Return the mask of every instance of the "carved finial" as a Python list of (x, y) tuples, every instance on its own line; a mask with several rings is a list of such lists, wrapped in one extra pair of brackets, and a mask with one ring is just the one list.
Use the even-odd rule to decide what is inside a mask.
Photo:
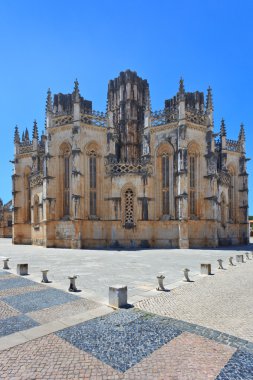
[(244, 143), (245, 139), (245, 134), (244, 125), (245, 124), (241, 123), (240, 128), (239, 137), (239, 141), (243, 141)]
[(222, 117), (220, 131), (220, 136), (226, 136), (226, 131), (225, 122), (223, 118)]
[(33, 139), (39, 140), (38, 139), (39, 136), (38, 131), (37, 122), (38, 121), (34, 120), (33, 129)]
[(29, 133), (27, 128), (26, 128), (24, 136), (24, 140), (27, 141), (31, 140), (29, 138)]
[(185, 92), (184, 85), (184, 81), (182, 77), (181, 76), (179, 83), (179, 94), (184, 94)]
[(46, 112), (52, 112), (52, 97), (50, 87), (47, 92), (46, 108)]
[(20, 137), (19, 132), (17, 124), (15, 127), (14, 138), (14, 142), (15, 144), (19, 144), (20, 142)]
[(77, 102), (78, 102), (80, 98), (79, 87), (79, 83), (77, 79), (76, 79), (74, 83), (74, 101)]
[(209, 85), (207, 92), (206, 107), (207, 110), (213, 111), (213, 105), (212, 94), (212, 90), (210, 86)]

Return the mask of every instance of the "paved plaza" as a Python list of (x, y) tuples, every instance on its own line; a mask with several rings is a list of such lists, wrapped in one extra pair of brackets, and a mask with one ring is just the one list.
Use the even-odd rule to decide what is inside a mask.
[[(43, 379), (83, 379), (114, 379), (215, 380), (253, 380), (253, 326), (251, 322), (253, 313), (253, 264), (252, 253), (247, 260), (244, 252), (253, 251), (252, 245), (232, 250), (197, 250), (109, 251), (89, 251), (50, 249), (28, 246), (11, 246), (10, 240), (0, 240), (0, 256), (10, 257), (10, 270), (0, 270), (0, 379), (22, 380)], [(108, 306), (108, 286), (119, 282), (130, 287), (129, 303), (135, 303), (133, 308), (115, 311)], [(67, 275), (78, 274), (77, 286), (83, 291), (74, 294), (67, 292), (68, 282)], [(166, 277), (166, 292), (156, 292), (157, 281), (155, 276), (162, 272)], [(212, 276), (199, 276), (199, 267), (201, 262), (212, 263)], [(29, 263), (29, 276), (19, 276), (15, 275), (17, 263)], [(228, 264), (228, 257), (244, 253), (245, 263)], [(50, 284), (42, 284), (40, 269), (49, 269)], [(183, 282), (182, 271), (184, 267), (189, 267), (192, 283)], [(224, 259), (224, 270), (218, 269), (217, 258)]]

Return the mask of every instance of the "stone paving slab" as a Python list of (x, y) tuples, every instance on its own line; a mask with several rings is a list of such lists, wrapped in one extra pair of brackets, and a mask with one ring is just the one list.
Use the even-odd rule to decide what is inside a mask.
[(23, 278), (15, 276), (16, 277), (11, 277), (5, 276), (5, 279), (1, 281), (0, 282), (0, 291), (12, 288), (16, 288), (23, 287), (27, 286), (36, 285), (36, 283), (30, 280)]

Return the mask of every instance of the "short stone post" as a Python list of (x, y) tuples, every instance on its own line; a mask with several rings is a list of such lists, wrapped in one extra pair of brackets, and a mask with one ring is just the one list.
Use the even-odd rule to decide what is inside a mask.
[(71, 292), (76, 292), (79, 290), (76, 287), (75, 281), (77, 278), (77, 276), (75, 275), (71, 276), (68, 277), (68, 278), (70, 281), (70, 285), (68, 290)]
[(219, 265), (218, 268), (219, 269), (224, 269), (222, 262), (223, 264), (223, 260), (221, 259), (219, 259), (217, 260)]
[(239, 263), (245, 263), (243, 255), (239, 254), (241, 255), (236, 255), (236, 261)]
[(233, 263), (233, 257), (229, 257), (229, 265), (234, 266), (236, 265)]
[(250, 252), (245, 252), (245, 253), (247, 260), (250, 260), (249, 253)]
[(49, 281), (47, 275), (47, 274), (49, 270), (45, 269), (40, 271), (42, 272), (42, 278), (41, 282), (45, 283), (49, 283)]
[(109, 305), (116, 308), (121, 308), (127, 306), (127, 286), (121, 285), (111, 285), (113, 286), (109, 286)]
[(189, 278), (189, 274), (190, 270), (186, 268), (182, 271), (184, 272), (185, 281), (187, 282), (191, 282), (191, 280)]
[(10, 269), (8, 265), (9, 258), (4, 258), (3, 261), (4, 264), (3, 269), (9, 270)]
[(17, 274), (22, 276), (27, 275), (28, 275), (28, 264), (17, 264)]
[(165, 278), (165, 276), (161, 275), (159, 276), (157, 276), (158, 282), (158, 286), (157, 290), (160, 291), (165, 291), (166, 289), (164, 288), (163, 281)]
[(211, 275), (211, 264), (200, 264), (201, 270), (201, 274), (207, 275)]

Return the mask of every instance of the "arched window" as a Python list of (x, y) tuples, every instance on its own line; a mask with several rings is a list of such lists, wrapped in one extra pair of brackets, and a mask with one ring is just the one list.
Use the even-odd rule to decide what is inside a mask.
[(34, 196), (33, 209), (33, 219), (34, 225), (38, 225), (39, 223), (39, 198), (37, 194)]
[(193, 219), (197, 217), (199, 212), (198, 207), (198, 185), (199, 169), (198, 171), (199, 163), (199, 149), (198, 145), (194, 142), (192, 142), (188, 147), (188, 211), (189, 217)]
[(61, 152), (62, 168), (61, 172), (62, 174), (62, 181), (63, 197), (62, 195), (63, 203), (63, 216), (69, 216), (70, 214), (70, 200), (71, 178), (71, 148), (69, 144), (65, 143), (60, 148)]
[(26, 223), (30, 223), (31, 221), (31, 197), (30, 182), (30, 178), (31, 170), (28, 166), (25, 170), (24, 177), (24, 184), (25, 202), (25, 221)]
[(220, 206), (221, 210), (221, 223), (224, 228), (225, 226), (227, 221), (226, 208), (226, 201), (224, 193), (222, 193), (221, 196), (221, 202)]
[(170, 190), (169, 192), (170, 181), (169, 174), (170, 176), (169, 163), (169, 158), (168, 154), (164, 154), (162, 157), (162, 209), (163, 215), (169, 215), (170, 213)]
[(125, 192), (124, 197), (124, 224), (125, 228), (129, 228), (129, 229), (134, 227), (134, 194), (132, 189), (128, 188)]
[(158, 205), (157, 210), (157, 218), (169, 218), (174, 217), (174, 202), (173, 177), (174, 179), (173, 170), (173, 155), (174, 151), (172, 145), (168, 143), (162, 143), (157, 150), (156, 169), (157, 179), (156, 184)]
[(235, 218), (235, 180), (234, 169), (235, 168), (231, 167), (229, 169), (230, 178), (228, 192), (228, 218), (230, 222), (233, 222)]
[(89, 174), (90, 196), (90, 216), (97, 216), (97, 159), (95, 151), (91, 151), (90, 153), (89, 162)]

